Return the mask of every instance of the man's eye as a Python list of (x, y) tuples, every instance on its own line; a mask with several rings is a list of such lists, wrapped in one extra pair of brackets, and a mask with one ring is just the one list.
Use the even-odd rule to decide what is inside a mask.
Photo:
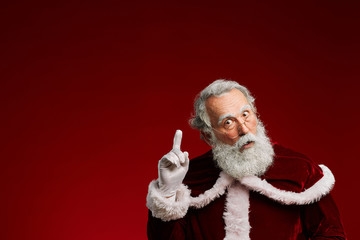
[(230, 119), (227, 119), (224, 123), (224, 127), (227, 128), (231, 127), (234, 123), (234, 121)]
[(225, 125), (228, 125), (232, 123), (233, 121), (229, 119), (225, 121)]
[(250, 115), (249, 111), (244, 111), (243, 113), (243, 117), (248, 117)]

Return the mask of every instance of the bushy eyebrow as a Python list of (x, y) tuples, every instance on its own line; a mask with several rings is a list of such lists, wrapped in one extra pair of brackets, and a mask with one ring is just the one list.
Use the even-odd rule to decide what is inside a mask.
[(233, 114), (227, 114), (220, 116), (218, 121), (218, 125), (220, 125), (224, 119), (231, 117), (235, 118), (235, 115)]
[[(216, 124), (220, 125), (224, 119), (231, 117), (235, 118), (236, 116), (234, 114), (230, 113), (229, 114), (225, 114), (219, 117), (218, 123)], [(244, 111), (248, 109), (251, 110), (251, 109), (250, 105), (244, 105), (240, 110), (239, 112), (240, 114), (244, 112)]]
[(246, 110), (251, 110), (251, 106), (249, 105), (245, 105), (240, 109), (240, 113), (242, 113)]

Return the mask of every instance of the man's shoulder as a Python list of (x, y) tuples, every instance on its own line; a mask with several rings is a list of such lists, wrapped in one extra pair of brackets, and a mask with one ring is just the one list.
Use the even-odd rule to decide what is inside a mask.
[(320, 167), (313, 161), (305, 155), (303, 154), (278, 144), (273, 145), (275, 153), (274, 161), (262, 178), (267, 180), (270, 183), (276, 187), (286, 190), (296, 192), (300, 192), (310, 187), (323, 177), (323, 173)]
[(291, 149), (278, 144), (273, 144), (275, 154), (274, 158), (274, 162), (279, 164), (280, 163), (285, 166), (288, 165), (292, 168), (299, 167), (302, 169), (310, 170), (314, 170), (313, 168), (317, 169), (321, 171), (321, 169), (315, 161), (314, 161), (304, 154)]
[(307, 160), (309, 160), (309, 159), (306, 155), (292, 149), (284, 146), (277, 143), (276, 142), (273, 146), (275, 153), (276, 156), (289, 157), (299, 158)]

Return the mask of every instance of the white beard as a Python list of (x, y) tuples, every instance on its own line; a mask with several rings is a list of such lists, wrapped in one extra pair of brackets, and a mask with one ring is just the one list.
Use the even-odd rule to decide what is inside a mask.
[[(264, 125), (258, 120), (256, 136), (252, 133), (248, 133), (240, 138), (234, 145), (230, 145), (222, 143), (213, 135), (213, 141), (215, 145), (212, 150), (214, 159), (218, 166), (225, 172), (234, 178), (239, 179), (245, 176), (253, 175), (260, 176), (264, 174), (273, 161), (274, 151), (269, 139), (266, 135)], [(254, 141), (254, 145), (251, 147), (240, 152), (241, 147), (249, 141)]]

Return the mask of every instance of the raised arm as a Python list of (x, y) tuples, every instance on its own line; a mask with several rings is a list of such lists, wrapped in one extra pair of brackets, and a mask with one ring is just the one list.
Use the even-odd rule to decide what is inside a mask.
[(184, 219), (189, 205), (190, 192), (182, 183), (183, 180), (188, 170), (189, 164), (189, 157), (187, 152), (181, 152), (182, 130), (177, 130), (174, 137), (172, 150), (161, 158), (158, 163), (158, 179), (151, 182), (149, 186), (149, 190), (147, 198), (147, 205), (149, 209), (149, 214), (147, 228), (148, 239), (160, 240), (164, 239), (183, 240), (185, 239), (185, 234), (186, 220)]

